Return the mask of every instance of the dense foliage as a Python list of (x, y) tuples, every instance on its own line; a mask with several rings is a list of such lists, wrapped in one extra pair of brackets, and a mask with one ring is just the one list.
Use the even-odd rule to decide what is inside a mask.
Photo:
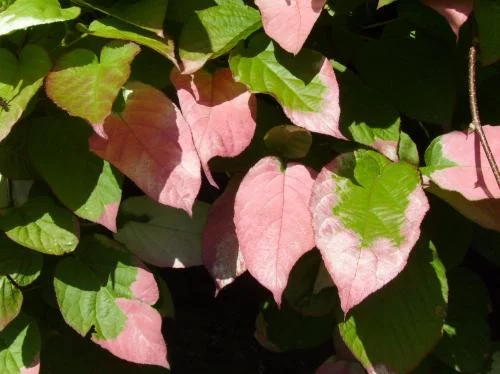
[(174, 306), (161, 269), (205, 266), (220, 292), (245, 271), (271, 292), (256, 321), (255, 339), (267, 349), (277, 352), (312, 347), (333, 339), (336, 354), (317, 369), (317, 373), (497, 373), (500, 365), (499, 336), (487, 322), (493, 307), (481, 274), (466, 267), (466, 256), (473, 250), (500, 267), (500, 184), (496, 162), (500, 162), (500, 3), (485, 0), (0, 0), (0, 373), (161, 373), (176, 365), (168, 354), (163, 321), (174, 316)]

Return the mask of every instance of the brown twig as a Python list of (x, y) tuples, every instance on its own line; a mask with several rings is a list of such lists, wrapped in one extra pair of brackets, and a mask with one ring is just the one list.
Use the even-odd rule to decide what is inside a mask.
[(472, 122), (471, 124), (474, 131), (478, 134), (481, 145), (486, 155), (489, 164), (495, 177), (497, 184), (500, 189), (500, 172), (483, 130), (480, 120), (477, 102), (476, 87), (476, 48), (473, 44), (469, 50), (469, 99), (472, 118)]

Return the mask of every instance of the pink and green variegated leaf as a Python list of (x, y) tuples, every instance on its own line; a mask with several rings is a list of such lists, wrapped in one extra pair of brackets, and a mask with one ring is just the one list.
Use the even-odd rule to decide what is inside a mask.
[(246, 271), (246, 267), (236, 234), (236, 230), (234, 222), (234, 207), (236, 195), (243, 175), (236, 175), (230, 182), (223, 194), (214, 202), (209, 212), (206, 224), (203, 230), (202, 243), (203, 250), (202, 255), (203, 263), (212, 276), (219, 290), (233, 282), (241, 274)]
[(420, 0), (425, 4), (433, 9), (444, 17), (445, 17), (453, 31), (458, 38), (460, 29), (462, 25), (466, 22), (473, 8), (474, 2), (473, 0)]
[(345, 314), (352, 308), (386, 284), (402, 271), (406, 264), (409, 254), (420, 235), (420, 224), (429, 207), (427, 199), (420, 184), (420, 177), (415, 169), (407, 163), (392, 163), (383, 156), (373, 151), (361, 150), (351, 153), (342, 154), (322, 169), (315, 183), (311, 199), (311, 208), (316, 244), (322, 254), (326, 267), (338, 289), (342, 308)]
[(285, 167), (276, 157), (266, 157), (251, 168), (242, 181), (235, 198), (234, 219), (238, 241), (248, 270), (258, 281), (272, 292), (277, 304), (281, 303), (282, 294), (286, 286), (290, 271), (299, 258), (314, 247), (314, 240), (308, 204), (316, 174), (313, 170), (299, 164), (291, 163)]
[(3, 330), (0, 332), (0, 369), (3, 374), (38, 374), (40, 370), (40, 361), (39, 359), (41, 342), (39, 329), (35, 321), (26, 315), (22, 313)]
[[(442, 189), (459, 193), (468, 200), (475, 201), (487, 199), (500, 199), (500, 189), (496, 182), (495, 178), (484, 151), (479, 141), (479, 136), (475, 133), (469, 133), (461, 131), (454, 131), (434, 139), (426, 151), (425, 155), (426, 167), (422, 170), (435, 183)], [(488, 141), (493, 155), (496, 160), (500, 160), (500, 126), (488, 126), (483, 126), (483, 130)]]
[(22, 116), (30, 101), (40, 88), (42, 86), (44, 77), (49, 71), (52, 65), (49, 55), (43, 48), (35, 45), (28, 45), (21, 50), (18, 57), (12, 54), (9, 50), (1, 48), (0, 53), (1, 68), (0, 71), (0, 95), (8, 105), (0, 107), (0, 141), (2, 141), (9, 133), (12, 128)]
[(180, 106), (185, 119), (191, 128), (194, 144), (199, 156), (202, 167), (209, 181), (214, 186), (218, 187), (211, 174), (208, 163), (211, 158), (216, 156), (227, 157), (234, 157), (241, 153), (250, 143), (254, 134), (256, 125), (256, 103), (255, 96), (249, 92), (243, 84), (234, 81), (230, 69), (224, 68), (211, 74), (204, 71), (199, 71), (192, 75), (181, 75), (178, 70), (174, 70), (171, 75), (172, 81), (176, 88)]
[(308, 37), (322, 10), (326, 0), (256, 0), (255, 2), (261, 13), (265, 32), (283, 48), (290, 53), (298, 54)]
[(142, 260), (155, 266), (180, 268), (201, 265), (201, 236), (208, 214), (209, 204), (199, 201), (194, 203), (191, 217), (182, 210), (159, 204), (144, 196), (128, 198), (121, 206), (121, 214), (128, 218), (125, 224), (117, 232), (115, 239), (121, 242), (132, 252)]
[(82, 119), (66, 116), (47, 116), (34, 120), (31, 127), (29, 139), (29, 148), (31, 161), (38, 173), (49, 185), (60, 201), (82, 218), (98, 223), (112, 231), (116, 232), (116, 218), (121, 198), (121, 192), (122, 175), (108, 163), (90, 152), (88, 148), (88, 139), (93, 130)]
[(140, 47), (134, 43), (115, 41), (103, 46), (99, 59), (92, 51), (85, 49), (75, 49), (62, 56), (57, 62), (53, 70), (47, 77), (46, 86), (47, 95), (59, 106), (72, 115), (81, 117), (96, 125), (101, 124), (111, 112), (113, 103), (122, 87), (128, 79), (130, 74), (130, 65), (135, 57), (140, 52)]
[(159, 291), (153, 275), (139, 260), (129, 254), (117, 243), (103, 236), (96, 235), (84, 238), (75, 256), (67, 257), (58, 264), (55, 273), (54, 284), (57, 301), (65, 322), (84, 337), (93, 328), (92, 340), (118, 357), (135, 363), (156, 365), (168, 368), (166, 345), (161, 332), (161, 315), (151, 306), (158, 301)]
[(189, 126), (174, 103), (160, 91), (150, 86), (137, 82), (126, 85), (126, 103), (124, 111), (120, 114), (111, 114), (105, 121), (103, 125), (94, 127), (96, 132), (89, 140), (91, 150), (100, 157), (110, 162), (131, 179), (151, 198), (163, 204), (182, 209), (191, 214), (193, 204), (201, 184), (200, 164), (190, 131)]
[(241, 45), (239, 49), (232, 53), (229, 63), (235, 80), (243, 83), (249, 87), (250, 91), (254, 92), (271, 94), (279, 102), (288, 118), (296, 125), (303, 127), (311, 131), (333, 136), (342, 139), (346, 139), (339, 129), (339, 119), (340, 113), (338, 84), (332, 67), (328, 60), (319, 53), (311, 50), (304, 49), (295, 57), (280, 50), (264, 35), (258, 35), (250, 40), (248, 47)]

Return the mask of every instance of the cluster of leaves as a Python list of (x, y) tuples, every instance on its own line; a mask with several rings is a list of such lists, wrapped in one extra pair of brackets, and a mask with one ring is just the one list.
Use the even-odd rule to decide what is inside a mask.
[[(183, 0), (0, 0), (0, 208), (0, 371), (7, 374), (54, 372), (88, 368), (86, 357), (110, 372), (137, 372), (169, 368), (161, 318), (173, 315), (167, 287), (155, 273), (158, 268), (205, 265), (220, 291), (246, 270), (274, 295), (256, 321), (256, 339), (269, 349), (277, 351), (309, 347), (333, 338), (337, 356), (318, 369), (317, 373), (406, 373), (418, 367), (417, 372), (476, 372), (499, 366), (486, 321), (489, 310), (488, 294), (479, 276), (460, 266), (475, 231), (498, 242), (493, 231), (500, 231), (500, 189), (476, 134), (468, 131), (466, 55), (473, 40), (479, 39), (482, 65), (478, 77), (480, 107), (488, 124), (483, 127), (495, 158), (500, 159), (500, 102), (496, 93), (500, 76), (500, 5), (490, 0), (334, 0)], [(157, 366), (138, 367), (106, 357), (84, 338), (76, 339), (64, 324), (124, 361)], [(219, 191), (213, 204), (201, 200), (200, 190), (215, 190)], [(146, 196), (124, 193), (133, 182)], [(66, 324), (52, 317), (58, 308)]]

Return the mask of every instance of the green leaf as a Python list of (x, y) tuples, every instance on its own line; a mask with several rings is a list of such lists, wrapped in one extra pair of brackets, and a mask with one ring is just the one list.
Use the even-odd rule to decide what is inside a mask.
[(274, 352), (280, 352), (292, 350), (313, 348), (331, 339), (335, 326), (335, 319), (333, 313), (328, 314), (320, 317), (307, 317), (292, 309), (288, 304), (286, 300), (284, 300), (279, 310), (273, 301), (266, 302), (258, 316), (257, 315), (255, 337), (260, 344), (266, 348)]
[(184, 26), (180, 37), (179, 46), (179, 55), (183, 64), (183, 73), (192, 73), (201, 68), (207, 60), (220, 56), (230, 51), (240, 41), (245, 39), (262, 26), (260, 13), (255, 9), (245, 5), (241, 2), (235, 1), (227, 1), (220, 5), (195, 12)]
[(398, 0), (378, 0), (377, 10), (378, 9), (379, 9), (388, 5)]
[(81, 335), (85, 336), (93, 325), (95, 326), (97, 335), (108, 339), (118, 336), (123, 329), (127, 318), (113, 300), (118, 297), (130, 299), (134, 296), (131, 288), (138, 275), (138, 268), (134, 266), (132, 257), (121, 249), (118, 244), (103, 236), (84, 237), (74, 257), (68, 257), (59, 263), (55, 273), (54, 284), (57, 300), (65, 321)]
[(67, 210), (57, 205), (49, 197), (41, 196), (32, 199), (25, 204), (19, 207), (12, 208), (4, 215), (0, 219), (0, 229), (4, 230), (8, 237), (19, 244), (26, 247), (46, 254), (55, 255), (61, 255), (73, 251), (76, 247), (78, 243), (78, 234), (79, 228), (77, 218)]
[(194, 13), (196, 11), (208, 8), (217, 4), (214, 0), (184, 0), (182, 1), (170, 1), (167, 11), (166, 19), (173, 21), (185, 23)]
[(34, 179), (36, 176), (36, 172), (31, 164), (28, 153), (27, 146), (29, 127), (30, 126), (28, 121), (22, 121), (12, 128), (11, 132), (9, 134), (4, 140), (0, 142), (0, 174), (11, 179)]
[(99, 2), (94, 0), (90, 1), (78, 0), (72, 0), (77, 4), (90, 7), (120, 20), (142, 28), (151, 32), (153, 32), (161, 37), (163, 34), (163, 24), (168, 4), (168, 0), (144, 0), (133, 2), (126, 0), (117, 1), (110, 7), (102, 6)]
[(272, 154), (290, 159), (296, 159), (306, 157), (307, 154), (312, 144), (312, 134), (307, 130), (297, 126), (289, 125), (279, 125), (281, 126), (276, 126), (269, 130), (264, 137), (266, 145)]
[(151, 48), (170, 60), (177, 67), (177, 61), (175, 56), (174, 45), (173, 41), (170, 37), (166, 36), (162, 38), (153, 33), (143, 30), (140, 28), (110, 17), (107, 17), (102, 19), (96, 20), (91, 23), (88, 29), (91, 35), (104, 38), (117, 39), (135, 42), (136, 43)]
[(115, 235), (115, 239), (122, 243), (133, 253), (146, 262), (161, 267), (184, 267), (201, 265), (201, 234), (206, 221), (209, 208), (209, 204), (197, 200), (193, 207), (193, 213), (192, 217), (182, 210), (157, 203), (145, 196), (129, 198), (123, 202), (120, 213), (124, 216), (126, 222)]
[(500, 31), (498, 27), (500, 20), (500, 4), (497, 2), (489, 0), (476, 0), (474, 3), (474, 11), (479, 31), (481, 58), (483, 64), (485, 65), (494, 63), (500, 59)]
[(405, 373), (415, 368), (440, 339), (446, 311), (448, 290), (444, 267), (439, 260), (431, 242), (425, 239), (421, 239), (412, 253), (405, 269), (393, 281), (352, 310), (347, 319), (339, 323), (340, 334), (348, 347), (367, 370), (380, 369), (383, 373), (384, 367), (396, 373)]
[(436, 348), (434, 354), (442, 361), (459, 372), (474, 373), (478, 372), (485, 368), (491, 347), (489, 326), (486, 317), (489, 312), (490, 304), (488, 293), (486, 287), (479, 276), (463, 268), (456, 268), (448, 276), (450, 291), (449, 310), (444, 337)]
[(6, 237), (4, 233), (0, 233), (0, 275), (8, 276), (18, 285), (22, 287), (29, 285), (37, 279), (41, 273), (43, 262), (43, 258), (42, 254), (29, 250), (19, 245)]
[(114, 41), (104, 46), (99, 59), (92, 51), (84, 49), (75, 49), (62, 56), (57, 62), (53, 71), (48, 75), (46, 86), (47, 95), (59, 106), (72, 115), (81, 117), (87, 120), (92, 124), (101, 124), (111, 112), (113, 103), (122, 87), (128, 79), (130, 72), (130, 65), (135, 56), (139, 53), (140, 49), (136, 44), (118, 41)]
[(452, 52), (435, 41), (425, 36), (425, 32), (417, 31), (414, 37), (406, 35), (367, 42), (360, 50), (356, 63), (362, 79), (377, 89), (402, 113), (414, 119), (435, 124), (445, 124), (451, 122), (456, 95), (454, 65)]
[[(84, 237), (78, 250), (73, 256), (68, 256), (56, 266), (54, 284), (57, 302), (66, 322), (81, 335), (85, 337), (93, 327), (92, 340), (118, 357), (132, 362), (162, 366), (168, 368), (166, 356), (166, 346), (161, 333), (161, 315), (150, 306), (158, 302), (159, 292), (153, 274), (148, 271), (142, 263), (125, 251), (121, 245), (102, 235)], [(142, 349), (136, 349), (140, 344)]]
[(34, 121), (31, 129), (29, 149), (33, 164), (42, 178), (46, 181), (60, 200), (77, 215), (90, 221), (99, 223), (111, 230), (116, 232), (116, 216), (121, 198), (121, 191), (122, 175), (107, 162), (99, 158), (89, 151), (88, 140), (93, 130), (82, 120), (65, 116), (39, 117)]
[(170, 76), (172, 68), (171, 64), (165, 64), (165, 58), (160, 54), (150, 49), (146, 48), (139, 53), (132, 63), (132, 69), (129, 81), (139, 81), (159, 89), (162, 89), (171, 84), (170, 81)]
[(24, 314), (20, 314), (7, 328), (0, 332), (0, 367), (2, 370), (2, 374), (20, 374), (29, 372), (38, 373), (40, 364), (38, 359), (40, 351), (40, 333), (36, 322)]
[(2, 61), (2, 67), (0, 70), (0, 97), (7, 102), (7, 109), (0, 107), (0, 141), (4, 139), (9, 133), (12, 127), (21, 117), (31, 99), (42, 85), (44, 76), (49, 72), (51, 66), (51, 62), (50, 58), (45, 50), (35, 45), (28, 45), (22, 49), (19, 55), (19, 59), (6, 49), (0, 49), (0, 61)]
[(76, 18), (80, 13), (80, 8), (73, 7), (62, 9), (57, 0), (15, 0), (12, 4), (2, 11), (0, 11), (0, 35), (4, 35), (16, 30), (26, 29), (28, 27), (50, 23), (67, 21)]
[(21, 291), (10, 281), (8, 277), (0, 274), (0, 335), (1, 337), (1, 332), (10, 322), (16, 318), (20, 311), (23, 300), (23, 296)]
[(340, 88), (340, 104), (341, 108), (340, 123), (342, 132), (358, 143), (366, 145), (378, 150), (392, 160), (397, 160), (397, 149), (399, 138), (400, 119), (397, 110), (378, 92), (365, 84), (352, 71), (345, 69), (339, 71), (337, 67), (337, 76)]

